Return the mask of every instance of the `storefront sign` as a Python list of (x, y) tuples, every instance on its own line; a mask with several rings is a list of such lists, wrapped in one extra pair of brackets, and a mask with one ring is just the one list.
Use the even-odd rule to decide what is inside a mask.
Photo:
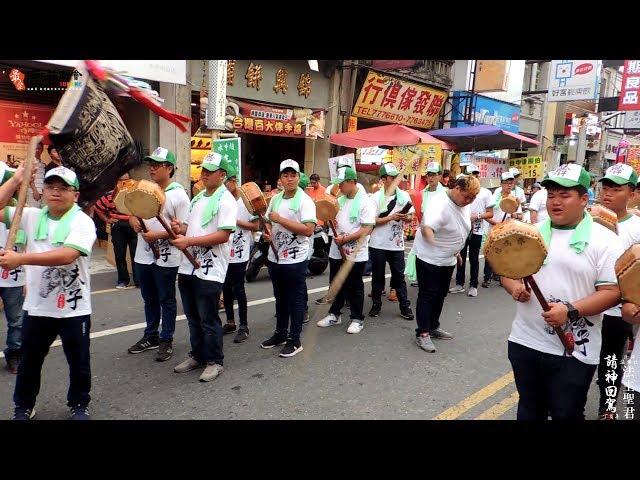
[(442, 164), (442, 148), (440, 144), (418, 144), (411, 146), (406, 146), (394, 147), (393, 152), (393, 162), (400, 171), (403, 171), (408, 164), (406, 173), (411, 174), (419, 174), (421, 161), (422, 161), (422, 170), (419, 175), (426, 175), (426, 167), (429, 162), (434, 161)]
[(621, 140), (621, 136), (611, 133), (613, 132), (608, 132), (607, 136), (607, 140), (604, 152), (604, 158), (608, 160), (615, 160), (617, 156), (618, 145), (620, 140)]
[(473, 163), (480, 169), (480, 178), (500, 179), (501, 174), (509, 168), (507, 165), (508, 161), (506, 159), (493, 157), (479, 156), (473, 156)]
[(233, 118), (233, 128), (237, 131), (264, 135), (281, 136), (297, 138), (324, 138), (324, 111), (305, 108), (284, 108), (247, 102), (229, 97), (227, 105), (239, 113)]
[(376, 120), (383, 122), (402, 124), (412, 127), (428, 129), (433, 127), (447, 98), (446, 92), (396, 78), (369, 71), (353, 111), (354, 116)]
[(353, 132), (357, 131), (357, 117), (351, 116), (349, 118), (348, 127), (347, 131), (349, 132)]
[(578, 100), (593, 100), (597, 98), (597, 86), (599, 82), (600, 64), (600, 60), (552, 60), (549, 73), (547, 100), (550, 102), (554, 102)]
[(336, 157), (332, 157), (328, 158), (328, 160), (330, 175), (331, 180), (337, 178), (337, 166), (339, 161), (342, 161), (343, 163), (347, 162), (351, 167), (355, 169), (355, 155), (352, 153), (345, 155)]
[(208, 83), (208, 105), (206, 119), (206, 124), (207, 128), (215, 130), (225, 130), (225, 124), (226, 101), (227, 79), (227, 60), (209, 60)]
[(380, 164), (384, 163), (383, 159), (389, 152), (389, 150), (378, 147), (364, 147), (357, 150), (356, 158), (359, 156), (360, 163), (367, 164)]
[(640, 60), (625, 60), (619, 101), (618, 110), (623, 111), (635, 111), (640, 110)]
[(453, 95), (452, 127), (464, 126), (466, 124), (479, 125), (483, 124), (495, 126), (503, 130), (515, 133), (519, 133), (520, 106), (482, 96), (475, 94), (472, 103), (474, 106), (470, 117), (469, 122), (462, 122), (467, 103), (470, 99), (464, 95), (468, 92), (457, 91)]
[(48, 106), (7, 101), (0, 101), (0, 161), (16, 165), (20, 163), (26, 157), (27, 147), (31, 137), (38, 134), (46, 125), (53, 113), (54, 107)]
[[(103, 66), (114, 70), (124, 75), (155, 81), (186, 85), (186, 76), (187, 60), (100, 60), (99, 63)], [(37, 60), (41, 62), (76, 68), (81, 60)]]
[(542, 156), (534, 156), (532, 157), (519, 158), (513, 159), (509, 159), (509, 168), (516, 168), (520, 171), (522, 178), (538, 178), (544, 176), (544, 164), (542, 160)]
[(215, 139), (213, 143), (213, 151), (219, 153), (223, 158), (231, 163), (234, 167), (236, 169), (238, 185), (242, 185), (241, 176), (241, 164), (240, 160), (241, 156), (241, 138), (231, 138), (229, 139)]

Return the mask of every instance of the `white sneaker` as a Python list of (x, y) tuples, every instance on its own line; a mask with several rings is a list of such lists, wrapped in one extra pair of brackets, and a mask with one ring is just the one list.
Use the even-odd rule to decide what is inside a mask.
[(464, 286), (460, 285), (454, 285), (456, 286), (449, 289), (449, 293), (462, 293), (465, 291)]
[(347, 333), (352, 334), (356, 334), (361, 332), (363, 328), (363, 323), (358, 321), (353, 320), (355, 321), (352, 321), (347, 330)]
[(477, 288), (473, 287), (470, 287), (468, 292), (468, 296), (471, 297), (477, 297), (478, 293), (478, 292)]
[(322, 319), (317, 322), (317, 326), (322, 327), (328, 327), (341, 324), (342, 323), (341, 316), (340, 314), (337, 318), (334, 314), (329, 313), (326, 317)]

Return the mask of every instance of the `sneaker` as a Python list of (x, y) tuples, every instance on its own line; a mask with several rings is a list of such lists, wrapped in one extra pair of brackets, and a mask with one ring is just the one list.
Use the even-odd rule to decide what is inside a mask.
[(468, 296), (471, 297), (477, 297), (478, 293), (478, 291), (476, 287), (470, 287), (468, 292)]
[(421, 336), (423, 335), (416, 337), (416, 344), (423, 350), (427, 352), (433, 353), (437, 351), (429, 335), (427, 335)]
[(30, 420), (34, 418), (36, 413), (35, 408), (31, 409), (28, 409), (19, 407), (15, 407), (14, 412), (13, 420)]
[(304, 315), (303, 324), (308, 323), (310, 319), (308, 310), (306, 310)]
[(439, 328), (430, 332), (430, 336), (436, 339), (450, 340), (454, 338), (452, 334), (443, 330)]
[(115, 288), (118, 289), (124, 289), (128, 287), (128, 283), (118, 282)]
[(303, 350), (300, 341), (295, 341), (288, 339), (284, 347), (281, 351), (279, 355), (281, 357), (292, 357)]
[(219, 376), (224, 371), (224, 367), (220, 365), (216, 364), (208, 364), (198, 380), (201, 382), (209, 382), (213, 380)]
[(500, 276), (496, 274), (493, 274), (493, 280), (500, 282)]
[(381, 311), (381, 303), (373, 303), (373, 304), (369, 313), (369, 316), (372, 317), (378, 317)]
[(161, 362), (165, 361), (171, 358), (172, 354), (172, 341), (159, 341), (159, 348), (155, 358), (156, 361)]
[(449, 289), (449, 293), (462, 293), (465, 291), (464, 286), (456, 284), (455, 286)]
[(362, 321), (354, 320), (353, 319), (347, 330), (347, 333), (352, 334), (357, 334), (361, 332), (364, 326)]
[(418, 282), (411, 282), (411, 287), (419, 287), (419, 286)]
[(248, 327), (245, 327), (241, 326), (238, 331), (233, 341), (235, 343), (241, 343), (248, 339), (249, 334), (249, 330)]
[(414, 320), (414, 315), (410, 307), (400, 308), (400, 313), (401, 317), (407, 320)]
[(272, 348), (276, 346), (283, 345), (286, 343), (286, 339), (282, 339), (281, 337), (277, 337), (275, 333), (274, 335), (267, 340), (262, 342), (261, 344), (261, 348), (268, 349)]
[(174, 373), (185, 373), (204, 366), (190, 356), (186, 360), (174, 367)]
[(388, 301), (393, 302), (397, 302), (398, 300), (397, 294), (395, 289), (391, 289), (389, 294), (387, 298)]
[(229, 323), (229, 322), (224, 325), (222, 330), (224, 335), (234, 332), (237, 328), (235, 323)]
[(341, 324), (342, 323), (341, 316), (342, 315), (338, 315), (338, 317), (331, 313), (330, 312), (327, 316), (317, 322), (317, 326), (322, 327), (328, 327)]
[(17, 374), (19, 365), (21, 360), (21, 354), (15, 351), (9, 351), (6, 355), (6, 367), (8, 371), (12, 374)]
[(491, 281), (490, 279), (488, 280), (484, 280), (482, 284), (482, 287), (485, 288), (489, 288), (491, 285)]
[(315, 302), (318, 305), (324, 305), (328, 303), (326, 297), (326, 296), (319, 299), (316, 299)]
[(87, 406), (77, 405), (70, 408), (70, 414), (71, 412), (70, 420), (90, 420), (91, 418)]
[(159, 348), (159, 338), (144, 338), (144, 337), (128, 349), (128, 353), (135, 354), (141, 353), (145, 351)]

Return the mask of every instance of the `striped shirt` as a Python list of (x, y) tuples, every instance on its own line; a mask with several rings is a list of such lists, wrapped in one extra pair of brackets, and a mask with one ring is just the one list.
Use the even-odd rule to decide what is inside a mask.
[(119, 212), (113, 202), (113, 191), (110, 191), (96, 202), (95, 207), (99, 210), (109, 218), (115, 218), (113, 219), (128, 221), (129, 219), (129, 215), (126, 215)]

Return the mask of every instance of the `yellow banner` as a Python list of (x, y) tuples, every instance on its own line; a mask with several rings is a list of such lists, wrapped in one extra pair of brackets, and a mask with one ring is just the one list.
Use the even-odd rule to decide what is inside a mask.
[(445, 91), (435, 89), (375, 72), (369, 71), (352, 113), (355, 117), (374, 119), (382, 122), (402, 124), (412, 127), (427, 129), (432, 128), (440, 113), (448, 95)]
[(519, 158), (513, 159), (509, 159), (509, 168), (517, 168), (520, 172), (522, 178), (542, 178), (545, 174), (545, 165), (542, 160), (542, 156), (534, 156), (532, 157)]
[(408, 168), (407, 173), (412, 174), (418, 173), (420, 165), (422, 159), (422, 170), (421, 175), (426, 175), (426, 167), (429, 162), (434, 161), (442, 164), (442, 147), (438, 144), (416, 144), (418, 145), (408, 146), (394, 147), (392, 161), (401, 172), (408, 163)]

